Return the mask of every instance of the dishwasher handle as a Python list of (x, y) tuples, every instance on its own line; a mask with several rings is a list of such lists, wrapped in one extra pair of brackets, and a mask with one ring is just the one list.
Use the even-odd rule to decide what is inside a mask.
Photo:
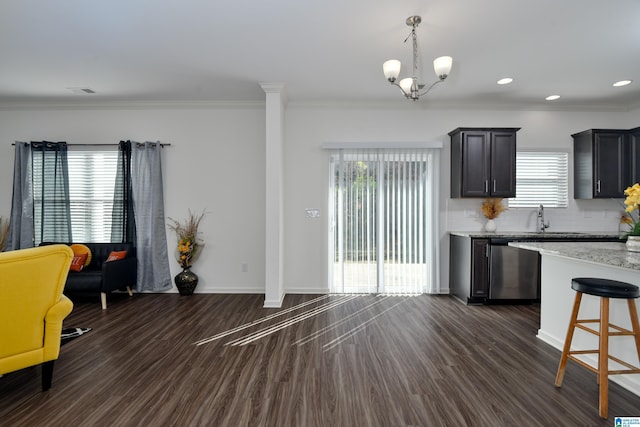
[(514, 241), (513, 240), (505, 238), (492, 238), (489, 240), (489, 244), (492, 246), (508, 246), (508, 243), (512, 241)]

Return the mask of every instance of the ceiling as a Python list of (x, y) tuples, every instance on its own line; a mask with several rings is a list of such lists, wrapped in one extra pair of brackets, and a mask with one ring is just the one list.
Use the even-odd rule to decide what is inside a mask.
[[(395, 0), (233, 0), (2, 0), (0, 7), (0, 105), (62, 103), (182, 102), (187, 103), (263, 101), (265, 96), (258, 82), (284, 82), (289, 103), (411, 103), (384, 79), (381, 63), (392, 58), (403, 61), (402, 77), (408, 75), (407, 67), (411, 62), (411, 47), (402, 43), (411, 30), (404, 22), (409, 15), (423, 16), (418, 32), (425, 84), (435, 80), (431, 59), (445, 54), (455, 58), (450, 77), (417, 103), (424, 106), (465, 106), (519, 108), (546, 108), (626, 111), (640, 107), (640, 0)], [(634, 80), (630, 86), (615, 88), (611, 83), (624, 79)], [(496, 85), (496, 81), (506, 76), (515, 79), (511, 85)], [(543, 98), (554, 93), (562, 97), (551, 103)], [(94, 94), (76, 93), (69, 88), (94, 90)]]

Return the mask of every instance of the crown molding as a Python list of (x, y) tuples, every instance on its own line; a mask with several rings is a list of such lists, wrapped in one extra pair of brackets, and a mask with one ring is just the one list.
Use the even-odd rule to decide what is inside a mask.
[[(627, 105), (593, 104), (588, 105), (578, 104), (546, 103), (525, 104), (487, 103), (466, 103), (451, 101), (432, 101), (428, 100), (413, 102), (402, 99), (395, 100), (353, 101), (346, 100), (304, 101), (292, 101), (286, 98), (286, 92), (283, 85), (270, 83), (261, 85), (266, 93), (282, 93), (287, 108), (298, 109), (353, 109), (400, 110), (404, 111), (427, 110), (510, 111), (548, 111), (571, 112), (630, 112), (640, 109), (640, 102)], [(76, 101), (60, 102), (22, 102), (0, 101), (0, 111), (43, 110), (160, 110), (174, 109), (178, 110), (201, 109), (265, 109), (265, 100), (251, 100), (249, 101), (125, 101), (81, 102)]]
[(139, 110), (162, 109), (175, 109), (179, 110), (198, 109), (265, 109), (265, 102), (263, 101), (160, 101), (148, 102), (132, 101), (110, 102), (111, 101), (89, 103), (83, 102), (0, 102), (0, 110), (4, 111), (19, 110)]

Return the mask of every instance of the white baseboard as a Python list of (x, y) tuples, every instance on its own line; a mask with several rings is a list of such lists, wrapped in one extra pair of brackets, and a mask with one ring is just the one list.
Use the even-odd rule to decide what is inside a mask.
[(265, 308), (280, 308), (282, 307), (282, 303), (286, 295), (287, 294), (283, 292), (280, 299), (278, 300), (269, 300), (265, 299), (263, 306)]

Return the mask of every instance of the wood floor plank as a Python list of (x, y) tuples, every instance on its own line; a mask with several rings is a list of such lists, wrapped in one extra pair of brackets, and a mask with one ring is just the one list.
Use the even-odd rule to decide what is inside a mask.
[[(29, 368), (0, 377), (0, 426), (335, 426), (612, 426), (613, 416), (640, 416), (640, 398), (610, 382), (609, 421), (598, 418), (598, 389), (594, 375), (570, 361), (562, 388), (555, 388), (554, 381), (560, 352), (534, 337), (539, 326), (539, 307), (532, 305), (466, 306), (447, 296), (350, 296), (287, 295), (283, 309), (264, 309), (262, 295), (223, 295), (197, 294), (190, 296), (145, 294), (130, 296), (111, 295), (107, 311), (91, 300), (76, 300), (73, 313), (65, 320), (65, 327), (91, 327), (93, 331), (63, 346), (54, 370), (53, 387), (46, 393), (40, 391), (40, 368)], [(207, 338), (212, 340), (199, 346), (194, 343)]]

